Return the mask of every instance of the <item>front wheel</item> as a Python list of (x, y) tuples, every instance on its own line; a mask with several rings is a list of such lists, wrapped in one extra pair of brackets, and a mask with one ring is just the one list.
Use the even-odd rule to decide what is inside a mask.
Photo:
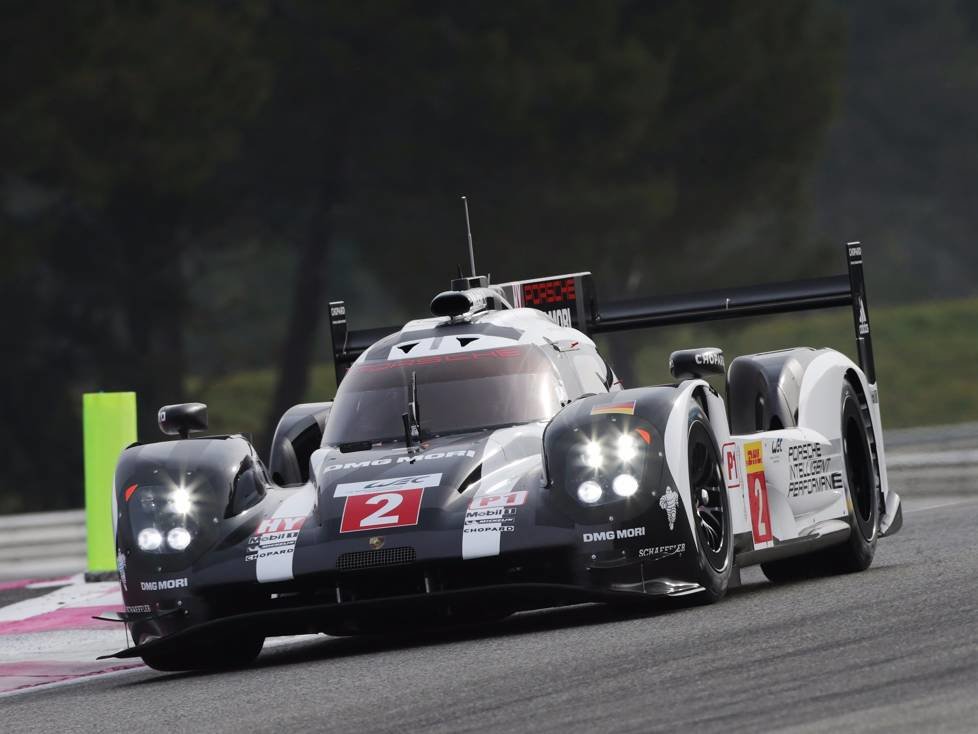
[(698, 554), (698, 581), (704, 591), (696, 595), (696, 600), (703, 603), (714, 603), (725, 595), (731, 577), (733, 565), (733, 548), (730, 518), (729, 501), (722, 473), (719, 453), (707, 417), (700, 407), (696, 406), (690, 411), (688, 437), (689, 490), (692, 502)]

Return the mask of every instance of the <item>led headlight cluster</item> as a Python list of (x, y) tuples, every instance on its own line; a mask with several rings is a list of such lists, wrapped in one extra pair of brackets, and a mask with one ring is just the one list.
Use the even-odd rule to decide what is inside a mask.
[(190, 491), (184, 486), (167, 488), (156, 486), (143, 486), (133, 485), (129, 496), (139, 490), (130, 507), (130, 517), (136, 537), (136, 544), (141, 551), (154, 553), (181, 552), (188, 548), (194, 537), (192, 530), (196, 525), (193, 516), (194, 502)]
[[(608, 467), (614, 476), (611, 482), (611, 490), (616, 497), (623, 498), (631, 497), (639, 490), (639, 480), (635, 473), (641, 473), (641, 463), (644, 459), (640, 444), (631, 433), (621, 433), (612, 443), (589, 440), (584, 444), (582, 451), (583, 463), (596, 474)], [(605, 493), (601, 484), (594, 479), (586, 479), (577, 487), (577, 497), (583, 504), (592, 505), (598, 503), (604, 498)]]
[(177, 526), (170, 529), (165, 535), (155, 527), (144, 528), (137, 534), (137, 545), (142, 551), (153, 552), (162, 550), (165, 542), (166, 547), (175, 551), (181, 551), (186, 549), (192, 540), (192, 536), (189, 530), (181, 526)]

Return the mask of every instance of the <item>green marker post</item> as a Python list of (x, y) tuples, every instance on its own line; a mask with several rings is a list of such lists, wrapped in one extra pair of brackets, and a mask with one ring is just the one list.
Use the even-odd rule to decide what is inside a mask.
[(83, 395), (83, 427), (86, 525), (87, 535), (87, 580), (95, 580), (101, 576), (116, 573), (115, 543), (113, 530), (112, 501), (115, 468), (120, 454), (125, 447), (137, 440), (136, 407), (136, 396), (134, 392), (88, 393)]

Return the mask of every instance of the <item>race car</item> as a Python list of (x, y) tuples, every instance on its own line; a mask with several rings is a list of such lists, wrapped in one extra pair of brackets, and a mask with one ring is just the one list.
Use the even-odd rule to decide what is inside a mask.
[[(484, 276), (461, 277), (431, 301), (432, 315), (389, 330), (348, 331), (344, 302), (329, 303), (338, 388), (333, 401), (294, 406), (280, 419), (267, 463), (244, 435), (196, 437), (208, 424), (205, 404), (167, 405), (159, 411), (160, 428), (178, 440), (132, 445), (121, 454), (115, 480), (116, 556), (126, 610), (113, 618), (126, 624), (134, 643), (114, 657), (139, 657), (159, 671), (246, 665), (258, 655), (267, 636), (320, 632), (338, 635), (384, 632), (401, 627), (495, 619), (523, 610), (575, 603), (685, 597), (692, 602), (716, 602), (739, 577), (739, 568), (758, 563), (771, 581), (862, 570), (871, 565), (878, 538), (895, 533), (903, 525), (900, 499), (888, 486), (860, 244), (847, 243), (848, 275), (669, 298), (598, 304), (589, 272), (492, 285)], [(672, 353), (670, 384), (625, 389), (590, 337), (615, 330), (846, 305), (852, 306), (860, 365), (833, 349), (798, 348), (736, 357), (728, 367), (719, 348), (689, 348)]]

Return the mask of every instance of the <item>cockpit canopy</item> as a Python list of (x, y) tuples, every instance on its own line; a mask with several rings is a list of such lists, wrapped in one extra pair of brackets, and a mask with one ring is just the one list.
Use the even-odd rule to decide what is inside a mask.
[(511, 346), (422, 356), (415, 358), (366, 361), (354, 365), (339, 386), (323, 438), (323, 445), (404, 441), (403, 415), (410, 400), (412, 373), (415, 377), (418, 410), (422, 431), (427, 436), (461, 433), (550, 419), (560, 410), (563, 391), (557, 370), (538, 345), (515, 343)]

